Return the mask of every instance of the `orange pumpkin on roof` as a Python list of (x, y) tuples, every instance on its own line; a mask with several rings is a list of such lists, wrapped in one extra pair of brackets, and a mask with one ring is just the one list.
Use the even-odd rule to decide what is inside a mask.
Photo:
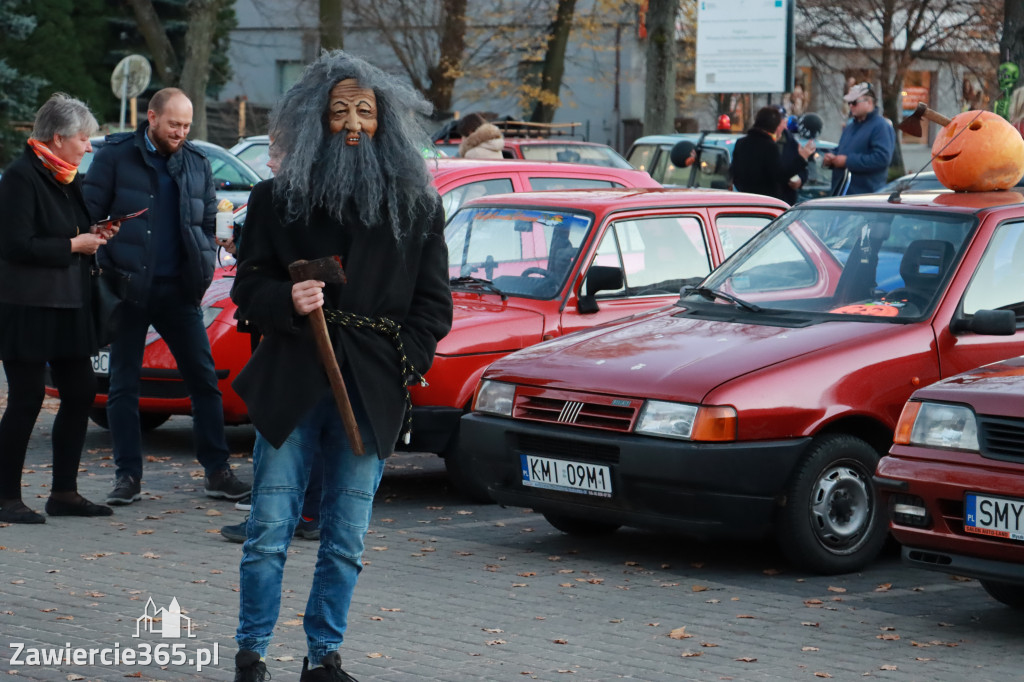
[(987, 111), (971, 110), (957, 115), (939, 132), (932, 146), (932, 165), (938, 179), (945, 187), (957, 191), (973, 191), (978, 192), (1007, 189), (1014, 186), (1024, 175), (1024, 140), (1018, 130), (997, 114)]

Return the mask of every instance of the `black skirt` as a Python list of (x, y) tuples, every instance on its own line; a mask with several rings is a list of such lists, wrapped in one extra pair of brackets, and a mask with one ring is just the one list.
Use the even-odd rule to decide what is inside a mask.
[(97, 353), (98, 347), (90, 309), (90, 289), (85, 287), (85, 304), (78, 308), (51, 308), (4, 303), (0, 303), (0, 360), (23, 361), (46, 361), (59, 358), (91, 357)]

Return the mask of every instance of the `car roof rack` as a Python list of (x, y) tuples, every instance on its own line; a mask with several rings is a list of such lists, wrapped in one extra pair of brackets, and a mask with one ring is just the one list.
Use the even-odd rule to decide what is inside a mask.
[(541, 123), (511, 120), (498, 120), (490, 122), (501, 130), (506, 137), (516, 137), (545, 138), (557, 136), (577, 137), (577, 127), (581, 128), (585, 125), (581, 122), (559, 123)]

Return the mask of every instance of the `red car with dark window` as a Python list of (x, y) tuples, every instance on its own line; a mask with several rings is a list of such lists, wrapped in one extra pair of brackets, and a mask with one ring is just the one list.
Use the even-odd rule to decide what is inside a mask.
[[(451, 159), (427, 159), (428, 164), (448, 216), (469, 198), (498, 193), (563, 188), (661, 187), (649, 175), (640, 171), (556, 163)], [(229, 296), (233, 277), (233, 266), (216, 270), (214, 281), (202, 300), (202, 309), (223, 397), (225, 424), (239, 424), (248, 422), (247, 408), (229, 385), (250, 357), (250, 337), (236, 331), (235, 307)], [(191, 414), (191, 403), (173, 357), (159, 335), (151, 329), (147, 341), (141, 377), (140, 418), (144, 429), (156, 428), (172, 415)], [(106, 427), (106, 406), (109, 366), (109, 350), (103, 348), (93, 361), (99, 384), (92, 417), (98, 423)], [(236, 221), (244, 221), (245, 208), (236, 211)], [(56, 391), (48, 381), (47, 393), (56, 397)]]
[(977, 578), (986, 591), (997, 600), (1018, 609), (1024, 609), (1024, 358), (1018, 357), (961, 374), (916, 391), (903, 410), (889, 454), (880, 460), (875, 479), (889, 514), (892, 535), (902, 544), (903, 562), (915, 567)]
[(622, 525), (675, 530), (698, 536), (760, 536), (774, 534), (790, 562), (824, 574), (859, 570), (877, 554), (887, 535), (887, 520), (872, 479), (879, 458), (888, 452), (901, 409), (915, 389), (975, 367), (1024, 353), (1024, 195), (1004, 192), (883, 195), (811, 200), (792, 208), (748, 242), (700, 284), (685, 290), (673, 305), (615, 324), (537, 345), (496, 361), (484, 372), (471, 413), (461, 421), (462, 439), (474, 475), (500, 504), (532, 507), (566, 533), (610, 532)]

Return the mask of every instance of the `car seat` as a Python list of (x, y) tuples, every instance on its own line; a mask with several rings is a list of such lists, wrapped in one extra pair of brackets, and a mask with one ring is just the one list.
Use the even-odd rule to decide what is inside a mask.
[(938, 289), (939, 284), (947, 272), (953, 260), (954, 248), (951, 243), (943, 240), (922, 239), (913, 241), (908, 245), (900, 264), (900, 274), (904, 282), (904, 287), (889, 292), (887, 299), (898, 299), (902, 295), (905, 299), (922, 307), (928, 306)]

